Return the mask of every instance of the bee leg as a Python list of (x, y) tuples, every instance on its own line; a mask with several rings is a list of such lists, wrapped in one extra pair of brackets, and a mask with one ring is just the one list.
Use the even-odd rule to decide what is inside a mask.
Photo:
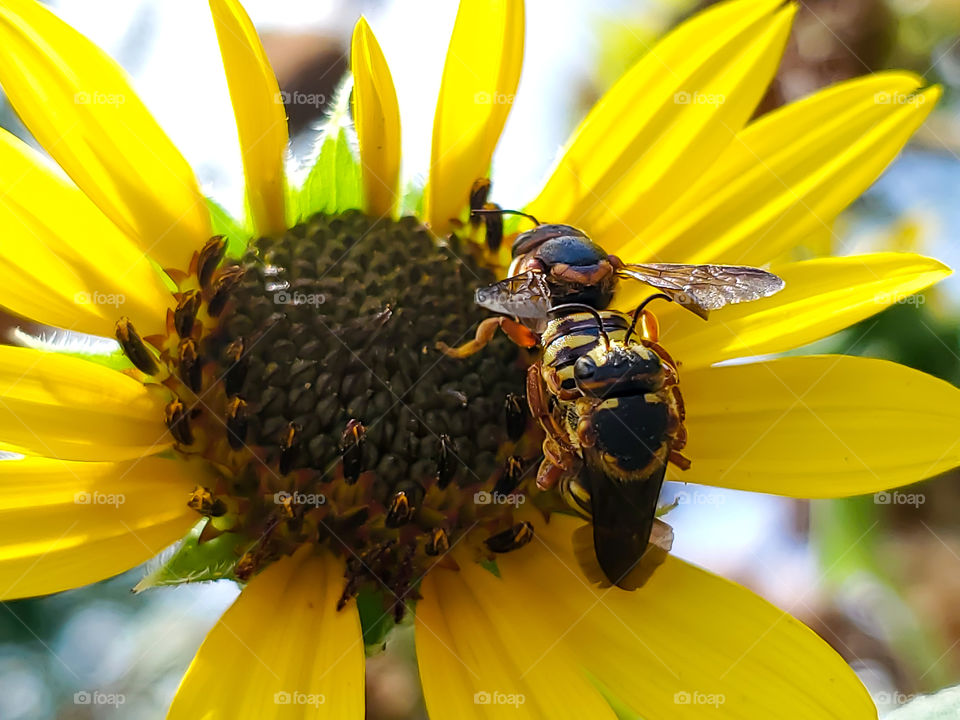
[(544, 390), (541, 363), (537, 362), (528, 368), (526, 385), (528, 405), (532, 414), (546, 434), (564, 452), (555, 454), (558, 458), (575, 453), (575, 449), (570, 444), (563, 429), (559, 424), (551, 411), (550, 394)]
[(575, 389), (567, 390), (562, 387), (562, 383), (555, 368), (547, 367), (542, 369), (541, 375), (548, 391), (550, 395), (554, 396), (559, 400), (573, 400), (581, 396), (580, 391)]
[(455, 348), (453, 348), (441, 341), (436, 342), (435, 347), (449, 357), (460, 359), (468, 357), (479, 351), (491, 341), (499, 325), (500, 318), (490, 318), (481, 322), (476, 331), (475, 338)]
[(569, 452), (564, 450), (554, 437), (549, 436), (544, 440), (542, 448), (545, 457), (538, 470), (536, 484), (539, 489), (545, 491), (549, 490), (556, 486), (565, 474), (569, 473), (573, 468), (575, 464), (573, 459)]
[(652, 342), (658, 343), (660, 334), (659, 323), (655, 315), (647, 310), (643, 309), (639, 323), (641, 330), (641, 336), (645, 339)]
[(498, 328), (500, 329), (517, 344), (523, 347), (530, 348), (535, 346), (539, 340), (536, 334), (524, 326), (506, 317), (496, 317), (486, 319), (479, 324), (474, 339), (454, 348), (441, 341), (436, 343), (435, 347), (449, 357), (461, 359), (471, 356), (487, 345), (493, 338)]
[(678, 451), (671, 451), (667, 459), (682, 470), (688, 470), (691, 466), (691, 460), (687, 458)]
[(541, 363), (537, 362), (531, 365), (527, 371), (526, 385), (528, 405), (531, 413), (537, 420), (543, 430), (550, 435), (556, 435), (557, 427), (551, 412), (548, 397), (544, 392)]
[(673, 384), (669, 389), (668, 403), (670, 407), (670, 414), (669, 431), (671, 438), (671, 447), (670, 460), (684, 471), (690, 467), (690, 461), (678, 452), (687, 445), (687, 432), (684, 424), (685, 416), (685, 410), (683, 400), (678, 385)]
[(672, 440), (671, 449), (674, 451), (680, 451), (686, 446), (687, 440), (687, 433), (682, 418), (676, 420), (676, 426), (671, 428), (671, 434)]
[(538, 335), (525, 326), (509, 318), (504, 317), (499, 319), (499, 325), (502, 331), (515, 343), (519, 346), (525, 348), (533, 348), (538, 344), (540, 339)]
[(671, 389), (672, 396), (677, 409), (677, 414), (682, 424), (685, 418), (685, 405), (679, 387), (675, 382)]
[(644, 338), (643, 342), (644, 346), (652, 350), (668, 365), (672, 376), (676, 376), (679, 363), (673, 359), (671, 355), (655, 340)]
[(541, 363), (537, 362), (528, 368), (526, 385), (528, 405), (532, 414), (546, 435), (542, 447), (544, 458), (538, 470), (536, 484), (539, 489), (548, 490), (556, 486), (563, 477), (573, 469), (576, 457), (574, 449), (570, 446), (563, 430), (558, 424), (550, 409), (549, 396), (545, 393), (541, 371)]
[(541, 490), (546, 491), (551, 489), (557, 485), (565, 472), (563, 468), (556, 465), (549, 460), (545, 458), (541, 463), (538, 470), (536, 482), (537, 486)]

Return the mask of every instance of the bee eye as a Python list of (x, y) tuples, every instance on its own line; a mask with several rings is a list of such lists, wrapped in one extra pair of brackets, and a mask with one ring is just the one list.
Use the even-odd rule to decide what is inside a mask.
[(574, 366), (574, 378), (578, 381), (584, 381), (592, 379), (596, 373), (597, 369), (596, 364), (592, 358), (588, 356), (581, 356), (576, 362)]

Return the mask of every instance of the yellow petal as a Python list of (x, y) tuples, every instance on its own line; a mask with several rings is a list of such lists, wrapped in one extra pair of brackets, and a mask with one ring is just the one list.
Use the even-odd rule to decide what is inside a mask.
[(188, 493), (198, 484), (205, 483), (197, 467), (184, 461), (149, 457), (120, 463), (100, 462), (73, 462), (47, 458), (29, 457), (0, 462), (0, 600), (41, 595), (78, 587), (116, 575), (146, 561), (183, 536), (199, 518), (186, 504)]
[(122, 315), (128, 316), (143, 336), (164, 331), (166, 308), (174, 303), (151, 262), (74, 185), (49, 168), (41, 156), (6, 131), (0, 130), (0, 226), (4, 228), (0, 246), (0, 304), (19, 314), (41, 322), (83, 332), (113, 337), (116, 320)]
[(610, 251), (617, 251), (624, 241), (634, 237), (660, 210), (675, 200), (711, 165), (751, 116), (776, 71), (796, 7), (784, 6), (776, 0), (743, 0), (720, 4), (685, 23), (661, 40), (599, 101), (574, 134), (566, 152), (529, 211), (546, 222), (568, 222), (583, 228)]
[[(906, 253), (879, 253), (870, 255), (818, 259), (778, 266), (773, 269), (786, 283), (784, 290), (775, 295), (755, 302), (729, 306), (711, 314), (707, 322), (677, 306), (661, 305), (657, 313), (664, 345), (686, 370), (735, 358), (782, 352), (817, 340), (851, 325), (911, 296), (951, 274), (950, 269), (936, 260)], [(638, 283), (624, 296), (625, 308), (633, 305), (643, 291)]]
[(130, 377), (96, 364), (72, 357), (25, 348), (0, 346), (0, 446), (8, 450), (69, 460), (124, 460), (157, 453), (170, 446), (172, 442), (164, 423), (165, 394), (156, 387), (149, 389)]
[(401, 147), (399, 107), (391, 74), (381, 49), (365, 18), (361, 17), (355, 26), (351, 49), (351, 68), (354, 80), (353, 97), (353, 111), (360, 149), (364, 190), (367, 212), (376, 215), (391, 215), (396, 204), (399, 179)]
[(683, 452), (693, 463), (688, 471), (670, 470), (669, 479), (806, 498), (837, 497), (868, 493), (916, 482), (960, 465), (960, 442), (955, 428), (960, 427), (960, 391), (948, 383), (912, 369), (888, 361), (846, 356), (787, 357), (766, 362), (681, 371), (681, 385), (687, 412), (688, 445)]
[(294, 556), (281, 559), (253, 579), (205, 639), (182, 682), (168, 715), (168, 720), (233, 720), (241, 717), (262, 720), (320, 720), (326, 718), (362, 720), (364, 713), (364, 654), (359, 617), (353, 601), (339, 612), (335, 606), (343, 588), (344, 564), (330, 555), (309, 556), (310, 548), (304, 548)]
[(883, 73), (840, 84), (761, 118), (740, 133), (714, 165), (677, 201), (620, 250), (624, 258), (655, 258), (671, 262), (722, 262), (759, 265), (767, 262), (828, 224), (878, 177), (934, 107), (941, 91), (935, 86), (917, 94), (923, 80), (907, 73)]
[[(416, 645), (420, 676), (429, 715), (433, 718), (481, 718), (502, 716), (524, 720), (546, 718), (553, 720), (591, 718), (615, 720), (615, 714), (582, 670), (575, 648), (563, 641), (567, 626), (551, 625), (539, 617), (528, 623), (511, 614), (511, 609), (526, 597), (524, 586), (502, 581), (466, 557), (459, 572), (435, 569), (428, 573), (421, 586), (422, 599), (416, 609)], [(542, 548), (531, 548), (531, 553), (539, 553)], [(523, 622), (521, 627), (514, 626), (513, 621)]]
[(114, 223), (162, 266), (184, 268), (211, 233), (206, 205), (189, 166), (136, 95), (123, 71), (103, 52), (34, 0), (6, 0), (0, 8), (0, 84), (28, 129), (75, 182)]
[(488, 176), (492, 155), (514, 100), (522, 64), (524, 29), (524, 8), (522, 0), (461, 0), (445, 63), (434, 121), (430, 171), (425, 193), (426, 215), (435, 233), (442, 234), (450, 228), (450, 220), (458, 217), (467, 205), (471, 186), (476, 179)]
[(247, 204), (255, 229), (262, 234), (281, 232), (286, 229), (284, 204), (285, 190), (284, 160), (288, 138), (285, 109), (275, 75), (252, 23), (237, 0), (209, 0), (218, 39), (238, 130), (245, 176)]
[[(483, 626), (473, 632), (503, 639), (503, 655), (489, 656), (485, 646), (459, 645), (427, 667), (421, 653), (421, 676), (425, 680), (434, 674), (434, 689), (424, 685), (430, 717), (514, 717), (512, 706), (474, 707), (458, 702), (460, 692), (493, 689), (481, 686), (493, 677), (485, 667), (479, 667), (477, 679), (465, 671), (463, 662), (473, 667), (508, 662), (514, 656), (522, 662), (510, 677), (524, 681), (538, 674), (543, 664), (554, 664), (561, 674), (544, 697), (526, 698), (527, 706), (541, 700), (561, 707), (582, 702), (582, 685), (567, 684), (574, 673), (591, 677), (635, 716), (650, 720), (696, 720), (706, 717), (728, 720), (765, 720), (788, 717), (792, 720), (875, 720), (877, 711), (854, 673), (829, 645), (794, 618), (744, 588), (670, 556), (645, 586), (634, 592), (595, 588), (582, 581), (570, 537), (581, 522), (555, 514), (548, 525), (535, 519), (535, 540), (525, 548), (497, 559), (501, 577), (470, 575), (471, 596), (484, 608)], [(445, 627), (438, 620), (418, 626), (417, 649), (433, 629), (447, 641), (463, 628), (458, 616), (463, 594), (443, 592), (454, 580), (435, 578), (422, 589), (425, 604), (440, 605)], [(561, 710), (559, 715), (530, 713), (519, 717), (568, 717)], [(449, 697), (439, 694), (444, 679), (450, 684)], [(610, 717), (600, 712), (569, 717)], [(434, 569), (429, 577), (454, 571)], [(444, 593), (430, 601), (430, 592)]]

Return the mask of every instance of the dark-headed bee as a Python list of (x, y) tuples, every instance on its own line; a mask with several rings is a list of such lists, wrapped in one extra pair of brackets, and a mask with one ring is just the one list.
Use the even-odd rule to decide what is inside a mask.
[(632, 278), (655, 288), (675, 302), (706, 320), (711, 312), (727, 305), (756, 300), (777, 293), (785, 285), (779, 277), (762, 269), (746, 266), (703, 264), (698, 265), (661, 263), (627, 264), (615, 255), (609, 254), (580, 230), (569, 225), (539, 224), (535, 229), (517, 235), (512, 247), (512, 262), (507, 280), (476, 290), (476, 303), (493, 311), (516, 317), (532, 328), (544, 323), (551, 308), (561, 304), (582, 303), (598, 310), (606, 309), (612, 300), (620, 279)]
[[(685, 470), (691, 463), (680, 453), (686, 442), (683, 401), (679, 389), (677, 364), (660, 345), (655, 317), (644, 306), (656, 298), (672, 300), (706, 320), (710, 311), (732, 304), (760, 299), (778, 292), (785, 285), (778, 276), (758, 268), (726, 265), (626, 264), (591, 240), (584, 232), (569, 225), (537, 224), (536, 228), (518, 235), (513, 244), (510, 278), (476, 290), (476, 303), (503, 316), (484, 320), (473, 340), (457, 348), (441, 347), (449, 356), (462, 357), (477, 351), (491, 339), (499, 327), (523, 347), (542, 346), (542, 358), (528, 369), (527, 398), (531, 410), (546, 434), (537, 483), (542, 490), (557, 487), (570, 508), (592, 521), (594, 553), (604, 575), (612, 583), (631, 589), (643, 581), (637, 578), (654, 525), (659, 493), (669, 462)], [(634, 278), (658, 290), (630, 315), (609, 309), (620, 278)]]

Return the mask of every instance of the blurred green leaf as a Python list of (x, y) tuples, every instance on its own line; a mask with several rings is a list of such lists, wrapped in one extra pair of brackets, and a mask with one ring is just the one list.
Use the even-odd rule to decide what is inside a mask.
[(298, 191), (290, 190), (288, 196), (288, 220), (294, 223), (307, 218), (319, 212), (333, 213), (362, 208), (363, 200), (360, 164), (356, 138), (350, 114), (350, 91), (352, 87), (352, 79), (348, 78), (339, 88), (330, 113), (320, 130), (315, 149), (315, 157), (304, 181)]
[(212, 230), (215, 235), (224, 235), (227, 239), (227, 256), (236, 258), (242, 256), (252, 235), (252, 231), (235, 219), (220, 205), (208, 197), (206, 200), (211, 221)]
[(884, 550), (881, 540), (890, 536), (883, 511), (889, 506), (875, 501), (875, 494), (839, 499), (811, 501), (811, 542), (818, 555), (823, 583), (833, 596), (863, 599), (872, 598), (870, 610), (883, 628), (885, 639), (908, 665), (922, 675), (925, 688), (936, 688), (951, 680), (949, 674), (938, 661), (945, 648), (935, 633), (903, 598), (899, 591), (901, 573)]

